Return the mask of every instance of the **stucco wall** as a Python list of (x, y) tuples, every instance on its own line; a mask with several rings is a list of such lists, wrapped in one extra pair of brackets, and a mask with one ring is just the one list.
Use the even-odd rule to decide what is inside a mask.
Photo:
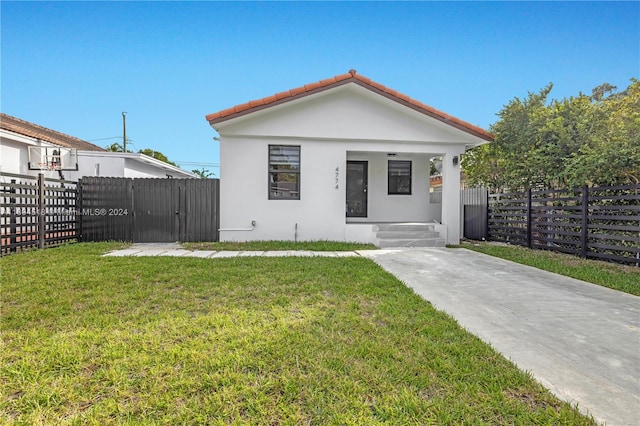
[(220, 129), (221, 136), (228, 134), (251, 136), (271, 136), (285, 138), (308, 137), (318, 139), (324, 138), (357, 141), (400, 141), (412, 143), (478, 143), (477, 139), (446, 124), (385, 98), (359, 86), (351, 84), (266, 109), (225, 123)]
[[(352, 222), (420, 222), (440, 220), (440, 204), (429, 204), (429, 153), (399, 153), (394, 159), (412, 159), (412, 195), (388, 195), (387, 180), (387, 151), (402, 147), (389, 142), (371, 142), (317, 141), (289, 139), (279, 142), (288, 145), (301, 146), (300, 184), (300, 200), (268, 200), (268, 146), (280, 141), (249, 138), (226, 138), (221, 142), (221, 186), (220, 190), (221, 214), (221, 239), (238, 241), (283, 239), (290, 240), (348, 240), (359, 234), (346, 232), (345, 198), (346, 168), (347, 160), (369, 161), (368, 206), (368, 218), (353, 218)], [(257, 221), (253, 231), (228, 230), (224, 229), (249, 229), (252, 221)], [(378, 150), (363, 153), (362, 149)], [(407, 150), (416, 146), (404, 146)]]
[[(221, 162), (221, 182), (220, 195), (221, 213), (220, 223), (222, 229), (237, 228), (249, 228), (252, 220), (257, 221), (254, 231), (221, 231), (220, 236), (222, 240), (294, 240), (296, 236), (300, 240), (344, 240), (344, 172), (345, 158), (344, 149), (340, 144), (308, 141), (287, 140), (286, 145), (301, 145), (301, 157), (300, 200), (268, 200), (268, 144), (276, 142), (253, 139), (235, 140), (221, 143), (221, 159), (229, 159)], [(338, 167), (338, 188), (336, 189), (336, 167)]]
[(166, 178), (168, 175), (172, 177), (183, 177), (173, 173), (167, 170), (160, 169), (160, 168), (131, 159), (126, 159), (125, 162), (124, 176), (132, 178)]
[(132, 158), (127, 158), (119, 157), (117, 153), (94, 153), (87, 151), (80, 151), (78, 154), (78, 171), (72, 171), (64, 172), (67, 179), (74, 180), (86, 176), (115, 177), (142, 178), (166, 178), (168, 174), (169, 176), (182, 178), (186, 176), (180, 174), (138, 161)]
[[(28, 165), (29, 158), (28, 155), (28, 146), (35, 146), (35, 143), (30, 142), (29, 138), (17, 136), (22, 141), (18, 141), (3, 137), (0, 138), (0, 172), (19, 174), (37, 177), (40, 171), (36, 170), (29, 170)], [(58, 172), (54, 171), (45, 171), (44, 176), (50, 178), (58, 178)]]
[(0, 140), (0, 171), (5, 173), (28, 174), (28, 153), (26, 145), (17, 143), (8, 139), (2, 138)]
[(67, 179), (74, 180), (87, 176), (114, 177), (123, 177), (124, 163), (124, 159), (116, 157), (105, 158), (105, 157), (99, 155), (93, 155), (87, 152), (79, 152), (78, 157), (78, 171), (72, 171), (64, 172)]

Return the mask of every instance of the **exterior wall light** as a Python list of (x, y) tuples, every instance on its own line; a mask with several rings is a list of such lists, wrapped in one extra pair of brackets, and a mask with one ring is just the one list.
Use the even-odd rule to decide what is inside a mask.
[(459, 161), (459, 157), (457, 156), (453, 156), (452, 161), (453, 165), (456, 166), (458, 165)]

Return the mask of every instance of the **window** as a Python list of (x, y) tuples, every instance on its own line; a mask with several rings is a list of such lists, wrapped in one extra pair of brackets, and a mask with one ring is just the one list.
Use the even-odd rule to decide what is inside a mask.
[(411, 171), (412, 165), (411, 161), (406, 161), (388, 160), (388, 194), (391, 195), (396, 194), (411, 195)]
[(300, 146), (276, 145), (269, 145), (269, 199), (276, 200), (284, 199), (295, 200), (300, 200)]

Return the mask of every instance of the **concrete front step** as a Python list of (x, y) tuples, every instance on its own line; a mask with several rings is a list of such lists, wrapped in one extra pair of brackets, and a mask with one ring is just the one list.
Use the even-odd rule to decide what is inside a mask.
[(426, 223), (389, 223), (385, 224), (378, 224), (373, 228), (376, 233), (377, 245), (382, 248), (397, 247), (445, 247), (445, 241), (435, 229), (434, 224)]
[(445, 247), (445, 240), (441, 238), (435, 238), (419, 239), (413, 238), (411, 239), (380, 239), (378, 242), (378, 246), (381, 248), (412, 247)]
[(422, 232), (434, 231), (434, 224), (418, 223), (399, 223), (397, 224), (378, 224), (374, 226), (374, 231), (387, 231), (410, 232), (417, 232), (424, 231)]
[(377, 238), (382, 239), (418, 239), (435, 238), (439, 238), (440, 234), (437, 232), (432, 230), (430, 231), (406, 231), (378, 231), (376, 234)]

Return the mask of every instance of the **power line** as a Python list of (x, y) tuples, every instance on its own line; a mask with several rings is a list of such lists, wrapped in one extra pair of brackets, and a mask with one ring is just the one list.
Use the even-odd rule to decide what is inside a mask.
[(112, 137), (108, 137), (96, 139), (87, 140), (91, 142), (94, 141), (98, 141), (112, 139), (121, 139), (121, 137), (119, 136), (116, 136)]
[(184, 161), (174, 160), (175, 163), (180, 164), (186, 165), (205, 166), (218, 167), (221, 165), (218, 163), (208, 163), (198, 162)]

